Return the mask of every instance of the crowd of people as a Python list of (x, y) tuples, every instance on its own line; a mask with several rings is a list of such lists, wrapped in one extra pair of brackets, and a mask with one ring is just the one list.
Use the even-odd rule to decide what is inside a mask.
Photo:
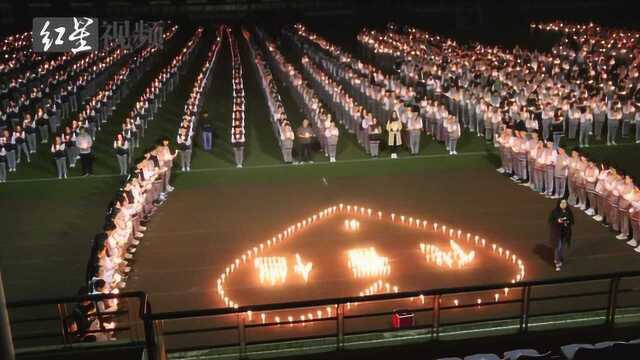
[(324, 125), (330, 119), (330, 115), (325, 105), (321, 102), (320, 98), (313, 88), (303, 77), (301, 73), (290, 63), (289, 63), (278, 49), (276, 44), (261, 30), (257, 28), (256, 33), (258, 37), (268, 51), (265, 52), (267, 61), (274, 70), (277, 77), (292, 90), (293, 97), (299, 109), (301, 110), (305, 117), (296, 131), (295, 136), (298, 140), (299, 146), (299, 157), (298, 164), (313, 163), (312, 156), (313, 145), (318, 141), (322, 144), (326, 144)]
[(232, 82), (233, 100), (232, 115), (231, 138), (231, 144), (233, 148), (234, 160), (237, 168), (242, 168), (244, 160), (244, 146), (246, 141), (245, 134), (245, 94), (243, 82), (243, 70), (236, 38), (231, 28), (227, 28), (226, 31), (229, 41), (232, 63)]
[(268, 64), (263, 52), (257, 44), (254, 37), (255, 35), (243, 29), (243, 34), (249, 45), (250, 51), (258, 73), (262, 90), (269, 110), (271, 124), (280, 147), (284, 162), (288, 164), (294, 163), (293, 152), (295, 135), (294, 131), (285, 111), (283, 102), (281, 97), (273, 74), (270, 65)]
[[(426, 94), (444, 99), (452, 106), (462, 125), (481, 135), (482, 123), (492, 128), (483, 135), (493, 139), (499, 150), (502, 166), (497, 170), (550, 198), (567, 198), (568, 203), (609, 227), (622, 240), (639, 252), (640, 190), (630, 175), (610, 164), (597, 164), (587, 158), (580, 148), (588, 147), (590, 138), (595, 134), (596, 140), (606, 139), (606, 145), (615, 145), (619, 136), (629, 137), (634, 123), (638, 132), (640, 98), (638, 33), (602, 29), (595, 25), (571, 25), (556, 22), (545, 24), (532, 24), (533, 29), (563, 33), (563, 37), (550, 54), (515, 49), (511, 51), (477, 45), (469, 48), (459, 46), (453, 41), (410, 29), (404, 34), (391, 29), (385, 34), (364, 30), (358, 38), (381, 62), (387, 55), (403, 59), (399, 71), (405, 82), (424, 86)], [(563, 136), (578, 140), (578, 147), (568, 152), (559, 145)], [(494, 124), (486, 124), (487, 111), (500, 119)]]
[[(212, 44), (207, 54), (207, 56), (200, 70), (197, 75), (192, 90), (184, 107), (184, 111), (176, 139), (177, 148), (180, 152), (180, 164), (182, 172), (186, 172), (191, 171), (191, 159), (193, 147), (193, 136), (198, 125), (198, 115), (201, 112), (203, 103), (202, 100), (211, 80), (210, 72), (216, 60), (224, 35), (225, 26), (220, 26), (217, 31), (217, 38)], [(202, 117), (207, 117), (206, 112)], [(207, 142), (203, 140), (203, 146)], [(208, 121), (204, 118), (204, 122)], [(206, 122), (203, 126), (207, 126)]]
[(505, 128), (497, 140), (502, 166), (496, 170), (507, 175), (513, 180), (549, 198), (562, 199), (566, 198), (569, 205), (576, 207), (611, 229), (619, 240), (627, 240), (627, 244), (640, 254), (640, 188), (638, 183), (621, 169), (616, 169), (612, 164), (602, 163), (598, 164), (590, 159), (577, 148), (568, 153), (561, 147), (554, 147), (554, 143), (540, 140), (537, 133), (528, 134), (523, 131), (515, 131)]
[[(32, 155), (37, 153), (38, 144), (45, 144), (46, 152), (52, 155), (59, 179), (66, 177), (68, 167), (74, 167), (79, 158), (83, 166), (83, 176), (92, 173), (92, 148), (96, 133), (112, 114), (115, 106), (127, 92), (131, 73), (140, 76), (139, 68), (155, 50), (151, 48), (144, 48), (131, 55), (120, 71), (115, 71), (112, 65), (119, 63), (130, 51), (116, 47), (114, 42), (100, 51), (75, 55), (68, 53), (43, 59), (38, 63), (32, 63), (28, 69), (20, 67), (3, 73), (0, 82), (0, 182), (6, 182), (7, 172), (17, 172), (17, 163), (29, 163)], [(176, 25), (165, 31), (164, 38), (171, 38), (177, 29)]]
[(185, 63), (190, 59), (194, 49), (199, 43), (202, 36), (203, 28), (198, 28), (188, 42), (174, 57), (151, 81), (140, 96), (136, 101), (133, 108), (125, 118), (121, 126), (121, 131), (116, 134), (113, 146), (117, 157), (121, 175), (126, 175), (135, 155), (135, 149), (140, 148), (140, 142), (144, 135), (145, 130), (153, 120), (158, 111), (160, 110), (167, 99), (169, 94), (175, 89), (179, 81), (180, 75), (180, 71), (185, 68)]
[[(167, 199), (170, 192), (174, 189), (169, 183), (172, 166), (177, 153), (171, 149), (169, 138), (164, 138), (158, 144), (145, 152), (143, 158), (130, 172), (107, 209), (104, 226), (94, 238), (86, 270), (86, 285), (79, 290), (78, 295), (118, 294), (125, 286), (133, 265), (136, 250), (142, 240), (147, 229), (146, 225), (157, 210)], [(123, 309), (117, 298), (94, 301), (87, 300), (76, 305), (66, 320), (67, 333), (74, 342), (115, 340), (117, 310)]]

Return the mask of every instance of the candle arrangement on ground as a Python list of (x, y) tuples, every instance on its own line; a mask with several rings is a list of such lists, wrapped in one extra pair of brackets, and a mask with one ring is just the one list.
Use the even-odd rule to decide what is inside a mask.
[[(443, 238), (445, 242), (421, 241), (414, 254), (443, 271), (462, 271), (474, 267), (479, 256), (484, 255), (502, 260), (505, 266), (515, 266), (515, 274), (508, 277), (508, 281), (515, 284), (525, 278), (525, 264), (513, 251), (479, 236), (448, 225), (421, 218), (349, 204), (337, 204), (321, 210), (297, 222), (293, 223), (264, 241), (248, 248), (229, 263), (217, 278), (217, 293), (226, 307), (237, 308), (241, 305), (237, 300), (231, 297), (227, 286), (231, 277), (241, 269), (249, 269), (245, 265), (253, 263), (259, 281), (262, 286), (286, 289), (290, 286), (304, 287), (310, 285), (310, 273), (317, 270), (321, 275), (324, 268), (336, 266), (315, 261), (311, 256), (304, 258), (299, 254), (284, 256), (277, 253), (280, 246), (290, 243), (307, 230), (337, 216), (345, 216), (344, 220), (339, 220), (338, 226), (355, 235), (346, 238), (351, 242), (355, 241), (363, 223), (378, 223), (383, 226), (398, 226), (421, 234)], [(356, 283), (365, 279), (374, 281), (357, 295), (364, 297), (377, 294), (400, 292), (398, 285), (393, 285), (385, 278), (391, 278), (392, 261), (373, 246), (352, 247), (346, 250), (343, 265)], [(262, 313), (258, 316), (247, 316), (244, 320), (294, 326), (313, 320), (330, 318), (335, 315), (335, 307), (332, 306), (303, 313), (299, 311), (286, 314), (280, 313), (276, 316)], [(505, 300), (509, 295), (509, 287), (502, 292), (472, 299), (446, 300), (453, 302), (448, 306), (458, 306), (470, 302), (479, 305)], [(425, 304), (424, 295), (405, 299), (410, 306)], [(293, 273), (298, 280), (287, 279), (289, 263), (293, 264)], [(358, 305), (358, 301), (345, 304), (345, 311)], [(399, 243), (398, 248), (416, 246), (409, 243)], [(340, 254), (339, 249), (326, 249)], [(420, 302), (416, 303), (414, 298), (420, 298)], [(366, 236), (364, 231), (359, 236)]]

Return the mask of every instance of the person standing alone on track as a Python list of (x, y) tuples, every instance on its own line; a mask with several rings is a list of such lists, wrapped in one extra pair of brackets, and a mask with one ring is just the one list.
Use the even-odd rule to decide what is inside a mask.
[(551, 213), (549, 217), (550, 231), (550, 240), (555, 249), (554, 254), (555, 271), (561, 271), (564, 259), (564, 245), (571, 246), (571, 229), (574, 223), (574, 218), (571, 210), (568, 205), (568, 202), (564, 199), (559, 200), (555, 209)]

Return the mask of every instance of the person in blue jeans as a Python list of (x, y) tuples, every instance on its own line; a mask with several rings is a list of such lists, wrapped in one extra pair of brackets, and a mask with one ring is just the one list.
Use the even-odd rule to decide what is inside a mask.
[(202, 116), (202, 144), (204, 151), (211, 152), (213, 144), (213, 128), (208, 119), (208, 113), (204, 112)]
[(560, 199), (557, 204), (556, 208), (552, 211), (549, 217), (551, 243), (552, 243), (555, 249), (554, 254), (555, 271), (560, 271), (564, 261), (564, 246), (571, 246), (571, 228), (574, 223), (574, 217), (566, 199)]

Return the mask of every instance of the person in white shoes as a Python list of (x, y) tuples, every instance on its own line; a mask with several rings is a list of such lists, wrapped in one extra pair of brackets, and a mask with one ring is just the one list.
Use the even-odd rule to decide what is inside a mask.
[(328, 126), (325, 130), (325, 136), (327, 140), (327, 144), (330, 162), (336, 162), (336, 156), (337, 146), (339, 135), (339, 131), (335, 124), (335, 122), (331, 121)]
[(615, 237), (620, 240), (627, 240), (630, 232), (630, 225), (629, 210), (631, 206), (631, 199), (635, 187), (632, 179), (629, 175), (625, 175), (623, 181), (618, 185), (617, 191), (619, 195), (618, 212), (619, 234)]
[(606, 219), (608, 224), (615, 232), (619, 231), (618, 213), (619, 193), (617, 189), (621, 184), (622, 180), (615, 169), (611, 166), (611, 171), (608, 176), (605, 182), (605, 187), (607, 190), (607, 197), (606, 197), (608, 205), (606, 210), (607, 214)]
[(599, 172), (597, 167), (593, 161), (588, 161), (587, 166), (584, 171), (583, 177), (585, 184), (585, 189), (589, 205), (589, 208), (585, 212), (587, 215), (592, 216), (596, 215), (597, 203), (597, 197), (596, 186), (598, 178)]
[(636, 186), (633, 192), (629, 198), (631, 203), (631, 207), (629, 209), (629, 214), (633, 237), (626, 243), (631, 246), (635, 247), (635, 251), (640, 253), (640, 187)]
[(402, 129), (402, 124), (396, 111), (393, 111), (391, 117), (386, 126), (386, 130), (388, 131), (388, 142), (387, 144), (391, 150), (391, 158), (396, 160), (398, 148), (402, 145), (401, 133)]
[(608, 178), (610, 170), (603, 164), (601, 163), (595, 189), (596, 201), (597, 206), (596, 211), (596, 215), (592, 218), (599, 222), (604, 221), (607, 214), (607, 209), (608, 203), (606, 199), (606, 182)]
[(458, 154), (456, 150), (457, 146), (457, 142), (461, 135), (461, 130), (459, 122), (455, 116), (451, 115), (447, 120), (446, 126), (449, 152), (449, 155), (456, 155)]
[(578, 162), (576, 166), (576, 183), (575, 183), (577, 195), (577, 203), (576, 207), (584, 211), (587, 209), (586, 204), (587, 202), (586, 187), (584, 176), (584, 171), (588, 164), (588, 162), (585, 156), (581, 155)]
[(554, 177), (555, 165), (557, 158), (557, 150), (553, 148), (553, 143), (547, 141), (546, 147), (543, 153), (542, 160), (544, 164), (544, 180), (545, 196), (549, 198), (553, 196), (554, 188)]
[(571, 160), (563, 148), (558, 148), (558, 153), (557, 158), (555, 164), (554, 174), (555, 188), (555, 195), (551, 198), (557, 198), (555, 199), (563, 198), (565, 195), (567, 179), (568, 175), (568, 171)]

